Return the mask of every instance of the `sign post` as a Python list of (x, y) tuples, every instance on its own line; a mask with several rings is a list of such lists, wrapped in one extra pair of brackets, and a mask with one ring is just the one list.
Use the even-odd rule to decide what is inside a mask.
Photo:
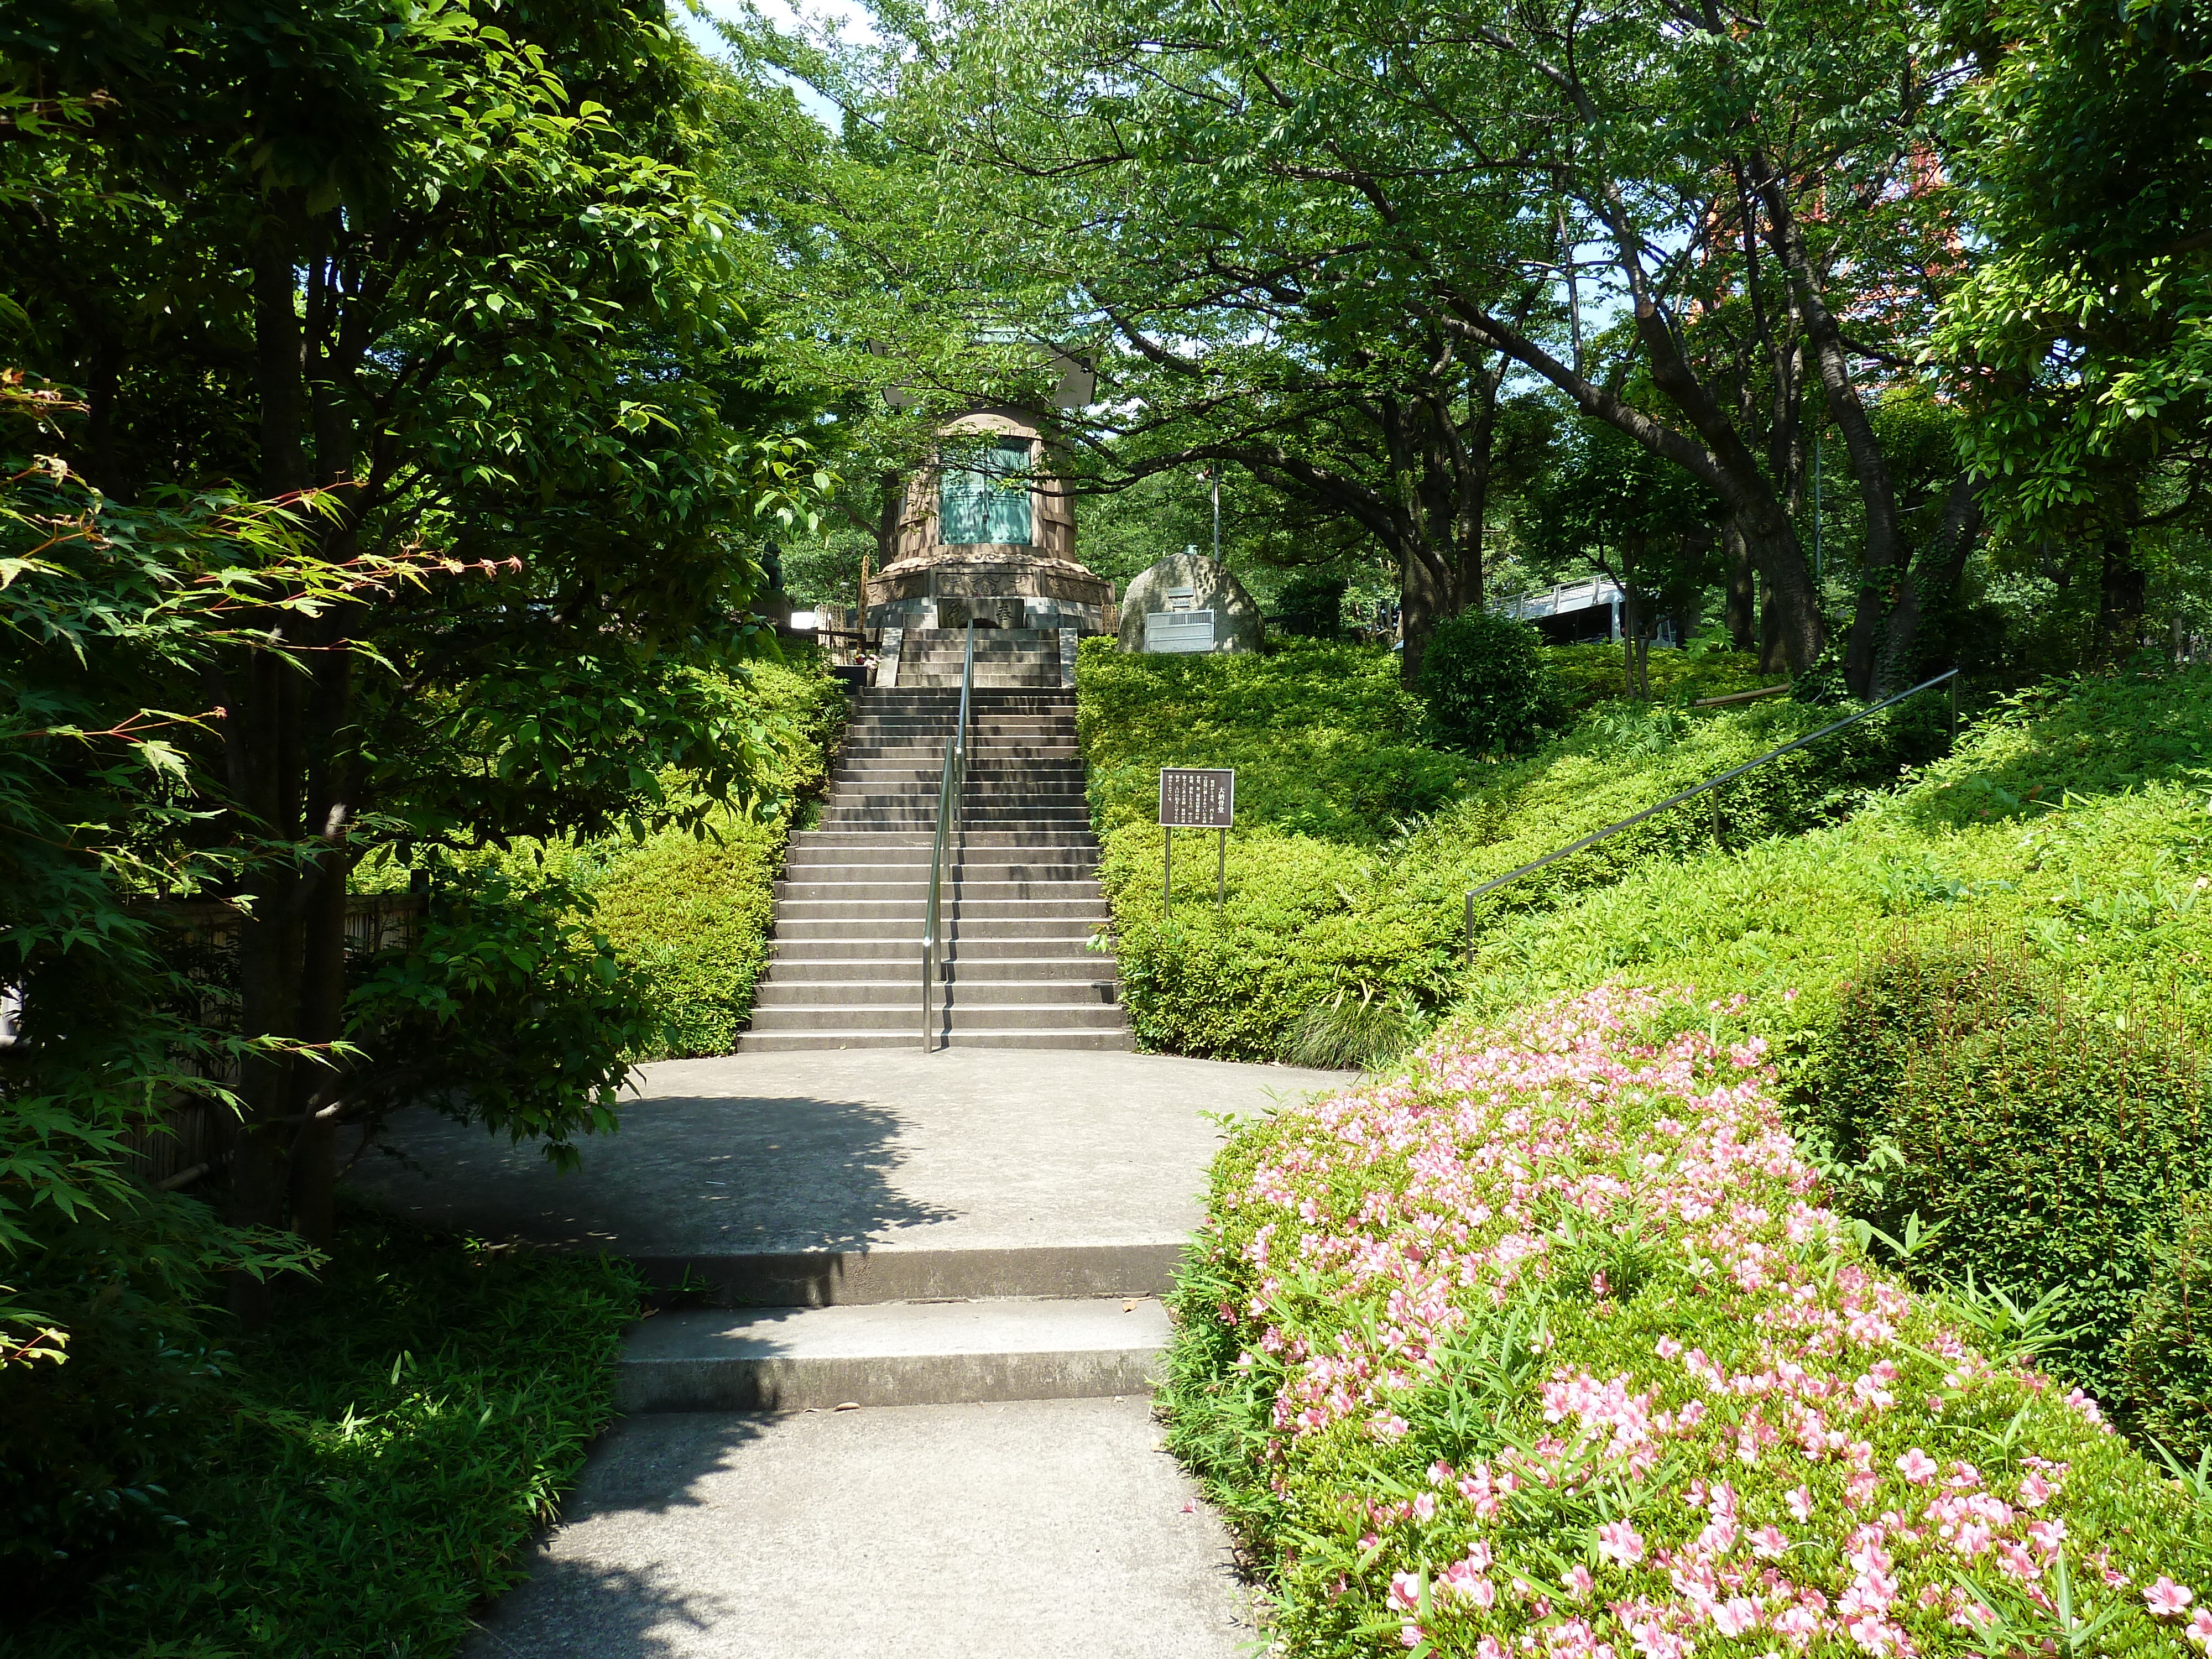
[(1164, 830), (1164, 916), (1172, 907), (1172, 836), (1175, 827), (1216, 828), (1219, 832), (1217, 872), (1217, 904), (1225, 903), (1225, 848), (1227, 830), (1233, 825), (1235, 776), (1234, 769), (1163, 769), (1159, 777), (1159, 822)]

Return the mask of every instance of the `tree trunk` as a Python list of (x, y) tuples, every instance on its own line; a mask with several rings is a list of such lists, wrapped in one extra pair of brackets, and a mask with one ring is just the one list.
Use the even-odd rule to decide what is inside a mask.
[[(259, 492), (270, 500), (293, 495), (308, 485), (303, 437), (307, 416), (301, 324), (296, 308), (295, 234), (282, 202), (273, 208), (253, 244), (252, 290), (260, 452)], [(296, 672), (269, 653), (249, 656), (223, 717), (225, 759), (231, 796), (252, 834), (277, 842), (297, 840), (303, 696)], [(297, 1036), (303, 943), (302, 873), (290, 860), (266, 854), (247, 875), (253, 902), (240, 925), (240, 1036), (247, 1040)], [(242, 1063), (240, 1089), (242, 1118), (231, 1171), (230, 1218), (241, 1226), (282, 1227), (289, 1218), (291, 1134), (284, 1122), (296, 1098), (295, 1062), (288, 1055), (249, 1054)], [(238, 1273), (229, 1287), (232, 1310), (249, 1327), (266, 1317), (266, 1286), (258, 1279)], [(270, 625), (289, 641), (299, 623), (277, 612)]]
[(1417, 547), (1408, 544), (1401, 553), (1402, 647), (1401, 669), (1402, 683), (1410, 687), (1418, 686), (1421, 665), (1436, 628), (1449, 612), (1449, 599), (1429, 562)]
[(2147, 605), (2147, 573), (2136, 557), (2131, 539), (2124, 533), (2108, 538), (2104, 543), (2100, 574), (2100, 599), (2094, 654), (2099, 666), (2116, 666), (2140, 647), (2142, 620)]
[(1770, 585), (1759, 610), (1759, 672), (1763, 675), (1787, 672), (1789, 666), (1783, 643), (1783, 617), (1774, 600)]
[(1757, 574), (1747, 543), (1732, 519), (1723, 526), (1724, 543), (1729, 557), (1729, 574), (1724, 606), (1724, 623), (1737, 650), (1751, 650), (1759, 646), (1761, 640), (1757, 600)]

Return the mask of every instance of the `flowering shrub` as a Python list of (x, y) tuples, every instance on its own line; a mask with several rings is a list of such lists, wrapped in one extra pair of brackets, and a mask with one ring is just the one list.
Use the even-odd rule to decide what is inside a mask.
[(1690, 1654), (2212, 1653), (2209, 1520), (2112, 1435), (2089, 1397), (1988, 1363), (1946, 1324), (1941, 1307), (1869, 1270), (1781, 1127), (1759, 1042), (1722, 1047), (1717, 1006), (1609, 988), (1537, 1012), (1511, 1028), (1431, 1045), (1405, 1074), (1246, 1126), (1217, 1163), (1209, 1222), (1182, 1277), (1166, 1394), (1172, 1443), (1202, 1474), (1271, 1580), (1279, 1652), (1306, 1656), (1412, 1650), (1500, 1659), (1686, 1659)]

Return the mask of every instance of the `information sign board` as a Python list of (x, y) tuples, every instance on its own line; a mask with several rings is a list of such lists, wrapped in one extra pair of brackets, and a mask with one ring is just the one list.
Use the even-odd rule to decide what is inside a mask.
[(1235, 773), (1233, 769), (1162, 769), (1159, 787), (1159, 822), (1163, 826), (1226, 829), (1233, 825)]

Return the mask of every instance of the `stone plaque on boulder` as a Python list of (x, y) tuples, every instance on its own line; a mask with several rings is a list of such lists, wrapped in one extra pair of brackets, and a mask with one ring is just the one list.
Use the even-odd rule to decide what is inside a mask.
[(1121, 648), (1127, 651), (1218, 652), (1256, 650), (1263, 641), (1261, 610), (1224, 564), (1191, 550), (1164, 559), (1131, 579), (1120, 604), (1117, 637)]

